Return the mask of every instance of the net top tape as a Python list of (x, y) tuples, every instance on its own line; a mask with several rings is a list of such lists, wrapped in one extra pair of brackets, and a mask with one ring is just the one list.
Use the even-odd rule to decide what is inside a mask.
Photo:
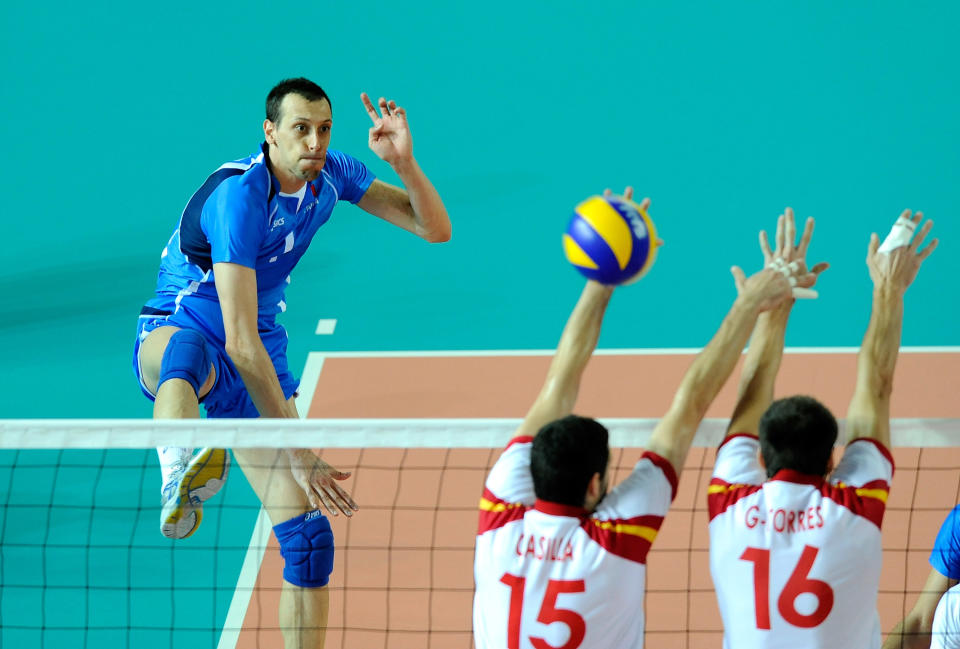
[[(140, 449), (162, 446), (237, 448), (495, 448), (504, 447), (520, 424), (521, 419), (326, 419), (292, 420), (236, 419), (198, 420), (90, 419), (26, 420), (0, 419), (0, 449), (93, 449), (116, 448)], [(893, 419), (891, 425), (893, 447), (960, 447), (960, 419)], [(659, 419), (618, 419), (600, 418), (601, 422), (610, 430), (610, 447), (636, 448), (646, 444)], [(718, 445), (726, 431), (728, 419), (705, 419), (695, 436), (694, 447), (711, 447)], [(841, 419), (841, 440), (843, 436), (843, 423)]]

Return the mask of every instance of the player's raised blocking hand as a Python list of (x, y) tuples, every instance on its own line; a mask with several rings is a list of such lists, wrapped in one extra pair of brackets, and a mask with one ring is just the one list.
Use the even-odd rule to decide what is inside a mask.
[(923, 213), (919, 211), (911, 217), (911, 210), (904, 210), (881, 245), (877, 233), (872, 234), (868, 248), (867, 263), (870, 275), (876, 289), (892, 289), (902, 295), (915, 278), (923, 261), (931, 254), (938, 244), (938, 239), (934, 239), (921, 251), (920, 247), (933, 225), (932, 221), (928, 220), (913, 238), (917, 228), (923, 219)]
[(816, 297), (816, 292), (811, 290), (820, 274), (830, 266), (824, 262), (818, 263), (808, 270), (806, 263), (806, 256), (814, 228), (814, 219), (810, 216), (806, 221), (803, 233), (798, 244), (796, 242), (796, 227), (793, 209), (788, 206), (778, 218), (775, 239), (775, 249), (771, 249), (766, 231), (761, 231), (759, 237), (761, 250), (763, 254), (765, 267), (782, 270), (786, 265), (795, 279), (794, 297)]

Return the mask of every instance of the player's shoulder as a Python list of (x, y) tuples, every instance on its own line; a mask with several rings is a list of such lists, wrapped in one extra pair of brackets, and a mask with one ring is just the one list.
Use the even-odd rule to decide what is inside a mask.
[(342, 151), (333, 149), (328, 149), (326, 155), (326, 159), (323, 170), (324, 174), (336, 180), (343, 180), (359, 176), (364, 177), (370, 174), (363, 162), (351, 155)]
[(265, 160), (265, 154), (262, 150), (257, 154), (224, 163), (213, 173), (224, 175), (223, 179), (216, 190), (231, 195), (247, 197), (256, 196), (262, 196), (265, 202), (269, 201), (272, 184), (271, 176)]
[(949, 532), (949, 535), (954, 538), (960, 537), (960, 504), (958, 504), (947, 514), (941, 527), (941, 534), (937, 536), (943, 536), (945, 532)]

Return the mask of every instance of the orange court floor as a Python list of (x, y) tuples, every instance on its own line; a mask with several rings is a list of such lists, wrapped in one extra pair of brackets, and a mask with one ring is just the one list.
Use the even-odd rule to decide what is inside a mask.
[[(500, 448), (321, 449), (324, 458), (339, 469), (355, 471), (345, 485), (362, 509), (351, 519), (331, 518), (338, 550), (331, 582), (327, 647), (471, 648), (473, 550), (479, 498), (485, 476), (499, 454)], [(335, 354), (311, 358), (301, 390), (310, 418), (521, 418), (538, 391), (550, 359), (548, 354), (459, 354), (400, 354), (389, 356)], [(706, 495), (715, 449), (693, 447), (681, 476), (678, 494), (648, 557), (646, 644), (660, 649), (720, 647), (722, 629), (709, 570)], [(927, 558), (942, 520), (960, 498), (960, 447), (894, 447), (896, 468), (883, 528), (883, 569), (877, 605), (885, 633), (910, 609), (930, 570)], [(652, 418), (662, 416), (683, 373), (693, 357), (687, 350), (674, 353), (599, 352), (586, 372), (576, 412), (599, 417)], [(898, 363), (892, 412), (894, 418), (960, 420), (960, 404), (949, 387), (960, 384), (957, 351), (906, 350)], [(787, 350), (776, 394), (811, 393), (841, 417), (853, 390), (856, 362), (853, 350), (811, 352)], [(248, 586), (240, 585), (234, 599), (247, 605), (235, 622), (243, 626), (220, 649), (278, 645), (277, 611), (282, 565), (275, 539), (271, 535)], [(614, 484), (626, 476), (642, 452), (639, 448), (614, 448)], [(729, 382), (707, 417), (728, 417), (735, 397), (735, 381)]]

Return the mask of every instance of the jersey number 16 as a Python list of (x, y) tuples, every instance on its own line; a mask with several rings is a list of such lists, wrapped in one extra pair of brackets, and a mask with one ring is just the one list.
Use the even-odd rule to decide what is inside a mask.
[[(809, 574), (818, 553), (818, 548), (806, 545), (794, 570), (777, 600), (778, 610), (783, 619), (792, 625), (803, 628), (811, 628), (819, 625), (828, 617), (834, 602), (834, 590), (824, 581), (809, 578)], [(771, 630), (769, 600), (770, 550), (748, 547), (739, 559), (754, 563), (754, 580), (756, 623), (757, 628), (763, 630)], [(795, 603), (798, 596), (805, 593), (812, 594), (817, 600), (817, 608), (811, 614), (803, 614), (796, 609)]]

